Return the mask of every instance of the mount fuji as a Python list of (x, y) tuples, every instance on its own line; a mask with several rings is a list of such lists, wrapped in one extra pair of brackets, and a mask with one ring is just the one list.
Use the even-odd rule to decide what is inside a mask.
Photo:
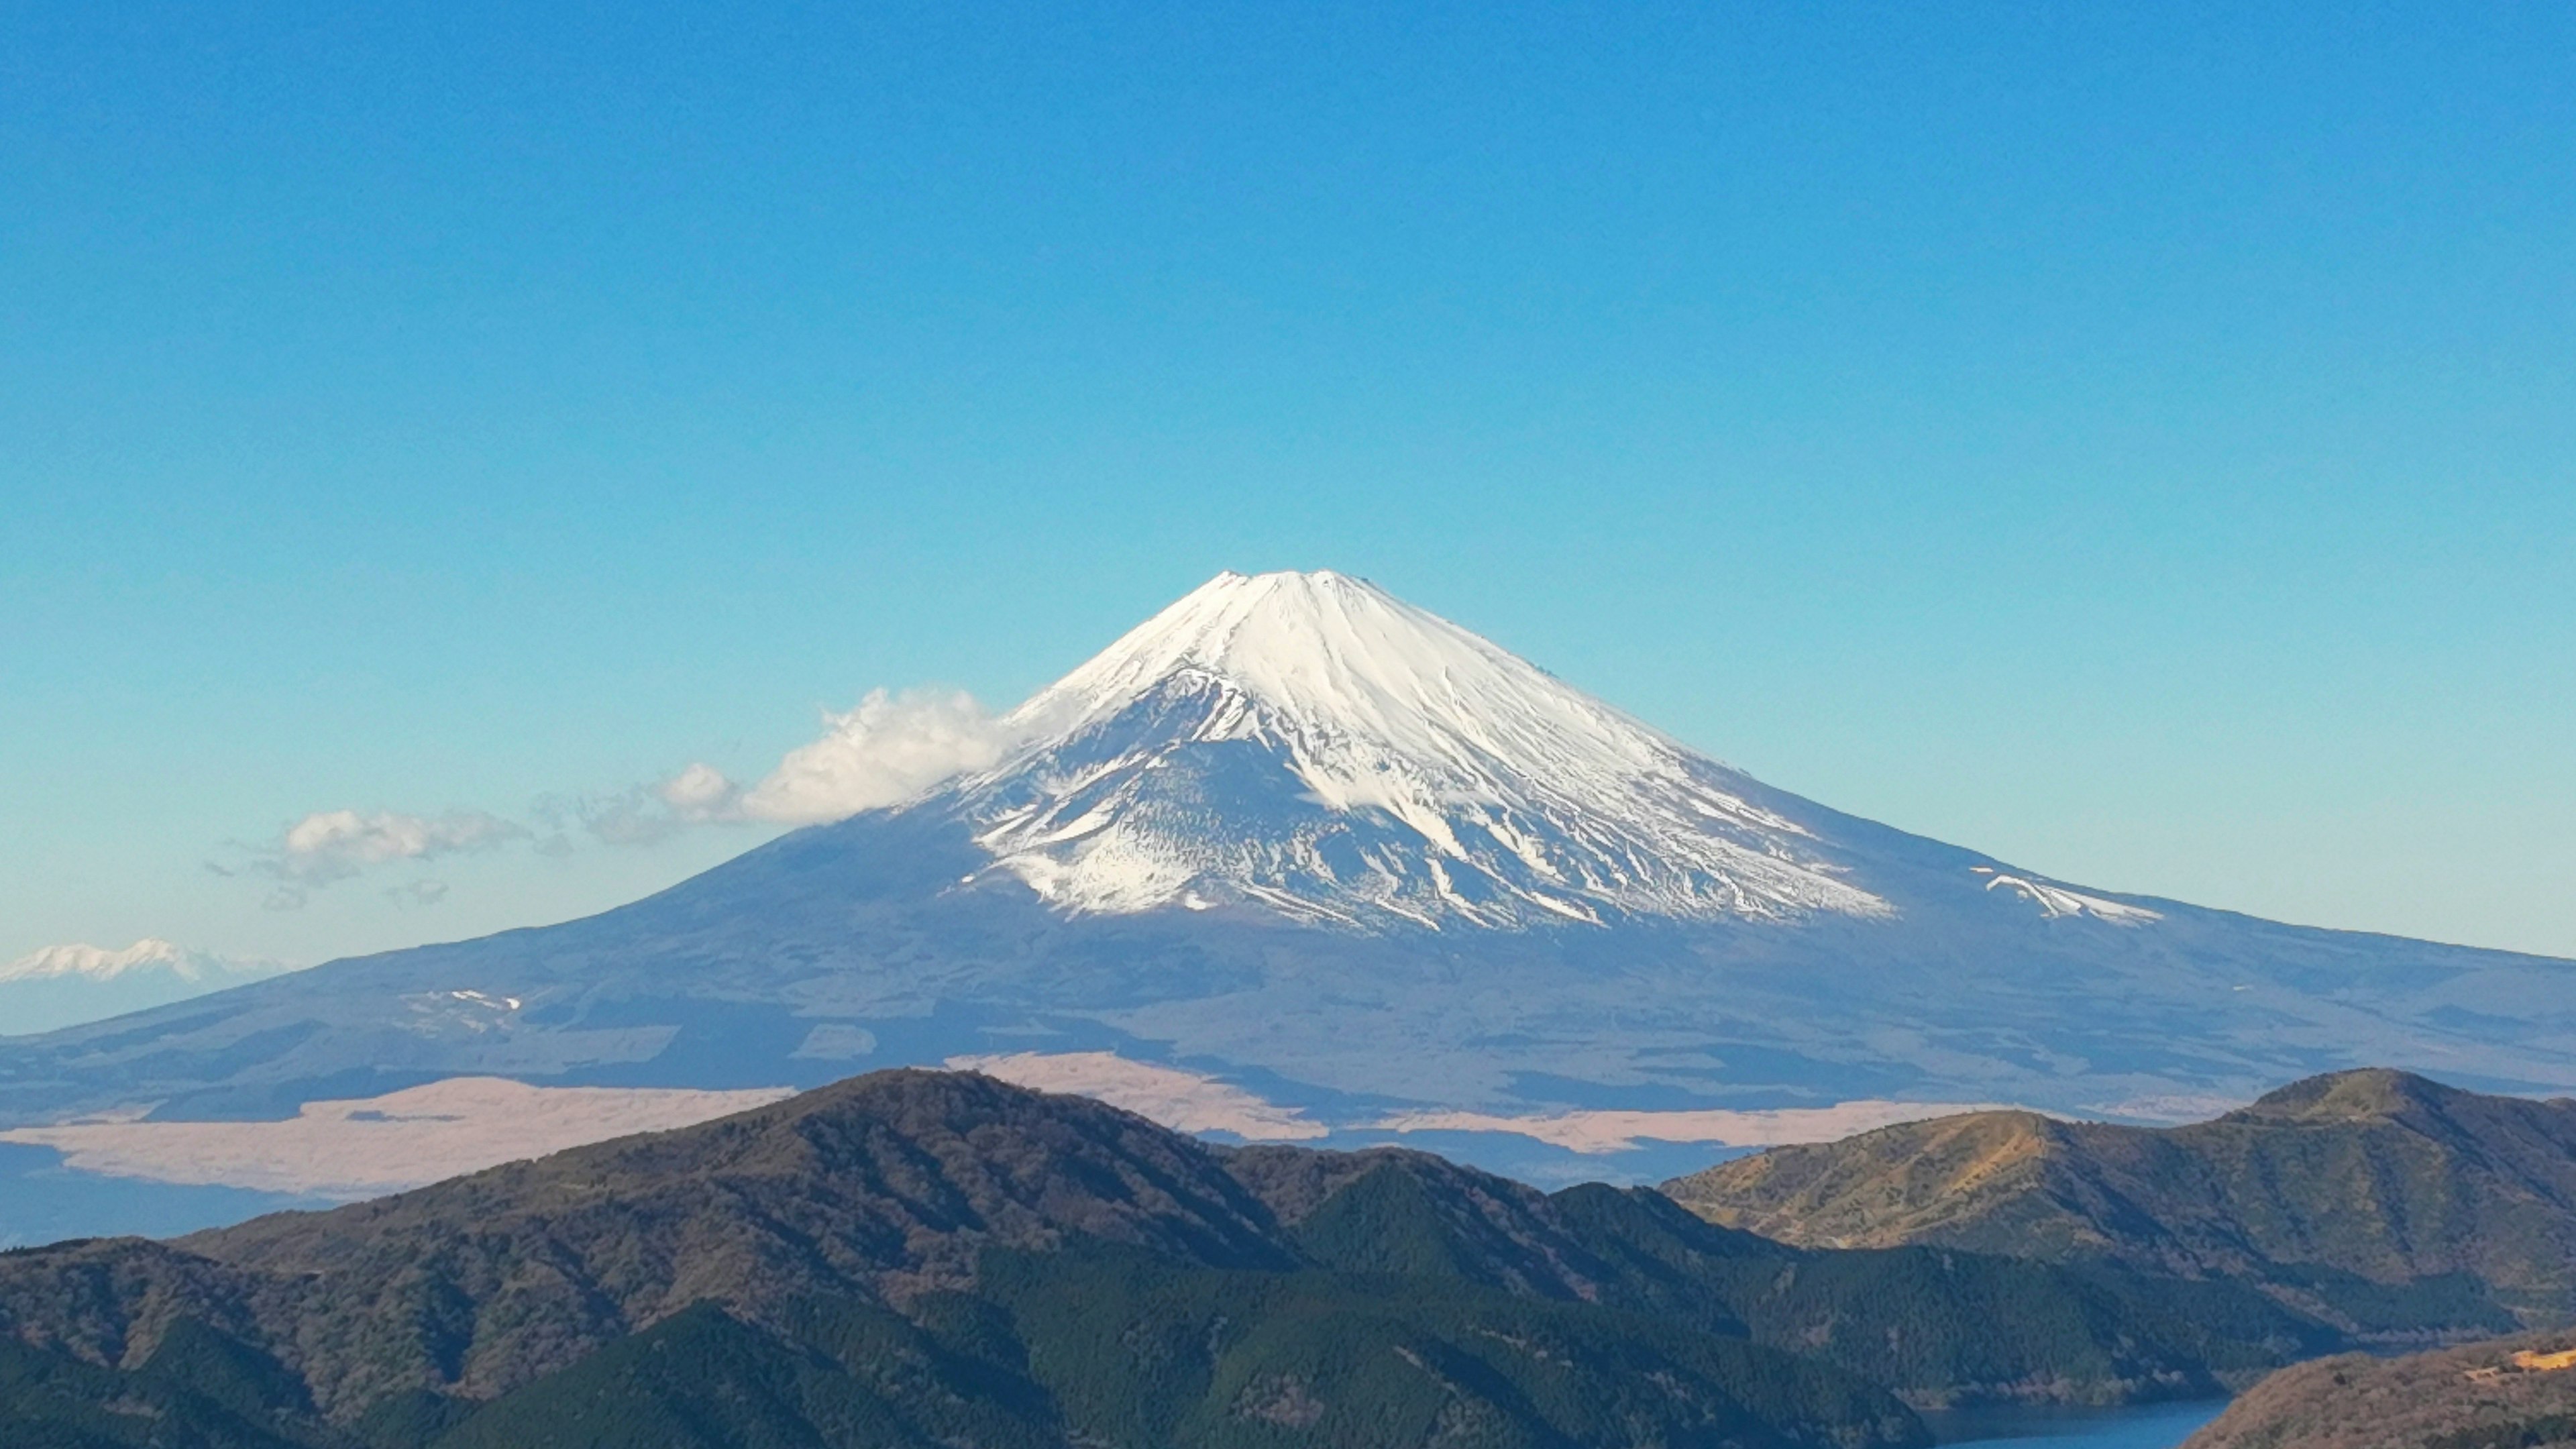
[(1328, 573), (1219, 576), (1005, 718), (1004, 733), (1037, 742), (955, 793), (978, 846), (1050, 905), (1071, 914), (1133, 914), (1172, 906), (1258, 908), (1301, 923), (1365, 930), (1520, 929), (1569, 922), (1795, 920), (1818, 914), (1871, 917), (1890, 910), (1821, 852), (1822, 841), (1787, 816), (1754, 802), (1760, 787), (1575, 690), (1484, 640), (1362, 582)]
[(1166, 1119), (1243, 1135), (1418, 1140), (1512, 1170), (1617, 1169), (1617, 1149), (1678, 1142), (1703, 1166), (1716, 1145), (1815, 1137), (1971, 1102), (2156, 1121), (2195, 1114), (2306, 1074), (2372, 1063), (2506, 1092), (2576, 1088), (2576, 962), (2286, 925), (2064, 882), (1823, 807), (1724, 766), (1449, 622), (1340, 574), (1217, 577), (1005, 716), (1000, 760), (894, 806), (795, 831), (660, 894), (586, 920), (335, 963), (120, 1019), (0, 1045), (0, 1123), (60, 1146), (79, 1117), (162, 1124), (269, 1119), (472, 1075), (549, 1087), (745, 1089), (807, 1086), (872, 1066), (969, 1061), (1000, 1074), (1160, 1102)]

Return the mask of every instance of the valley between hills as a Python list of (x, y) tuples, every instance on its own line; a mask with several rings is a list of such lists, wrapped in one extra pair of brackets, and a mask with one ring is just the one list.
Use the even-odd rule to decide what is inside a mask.
[[(0, 1440), (13, 1446), (424, 1449), (518, 1446), (867, 1446), (1730, 1445), (1753, 1449), (1924, 1449), (1923, 1409), (1993, 1402), (2119, 1403), (2216, 1395), (2338, 1351), (2452, 1344), (2564, 1324), (2576, 1103), (2492, 1098), (2378, 1070), (2301, 1082), (2213, 1123), (2154, 1132), (1970, 1115), (1752, 1156), (1655, 1190), (1586, 1185), (1548, 1193), (1419, 1151), (1213, 1145), (1088, 1099), (1035, 1092), (971, 1073), (904, 1070), (869, 1074), (707, 1124), (579, 1148), (323, 1213), (285, 1213), (171, 1241), (88, 1239), (0, 1255)], [(2296, 1396), (2339, 1358), (2274, 1379), (2207, 1432), (2219, 1449), (2360, 1443)], [(2485, 1449), (2445, 1419), (2414, 1444)]]

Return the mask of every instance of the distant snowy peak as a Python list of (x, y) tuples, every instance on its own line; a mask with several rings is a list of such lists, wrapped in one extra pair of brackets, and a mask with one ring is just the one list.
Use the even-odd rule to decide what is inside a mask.
[(162, 975), (191, 983), (238, 974), (272, 974), (280, 968), (272, 963), (237, 962), (213, 953), (185, 948), (163, 940), (148, 938), (120, 950), (75, 943), (43, 948), (0, 966), (0, 983), (42, 980), (79, 979), (104, 982), (137, 975)]
[(955, 787), (997, 864), (1067, 911), (1098, 914), (1238, 903), (1355, 927), (1596, 923), (1615, 915), (1700, 919), (1886, 915), (1891, 907), (1847, 878), (1805, 827), (1748, 799), (1749, 782), (1471, 633), (1357, 579), (1325, 572), (1218, 576), (1011, 713), (1003, 727), (1025, 743), (997, 768)]
[(282, 973), (292, 968), (281, 962), (237, 959), (147, 938), (121, 950), (78, 943), (45, 947), (0, 966), (0, 1036), (51, 1030), (184, 999)]

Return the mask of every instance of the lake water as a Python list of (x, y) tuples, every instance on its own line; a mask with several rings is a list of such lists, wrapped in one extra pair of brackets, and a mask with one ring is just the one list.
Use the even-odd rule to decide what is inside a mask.
[(2227, 1400), (2214, 1399), (2105, 1409), (2052, 1406), (1979, 1408), (1926, 1414), (1922, 1416), (1944, 1449), (1965, 1449), (1971, 1445), (1992, 1445), (1999, 1449), (2172, 1449), (2224, 1410)]

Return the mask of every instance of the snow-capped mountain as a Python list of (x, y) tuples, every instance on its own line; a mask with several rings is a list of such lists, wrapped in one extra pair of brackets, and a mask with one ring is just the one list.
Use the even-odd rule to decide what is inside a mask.
[(213, 953), (193, 950), (156, 938), (146, 938), (118, 951), (81, 943), (45, 947), (0, 966), (0, 983), (76, 978), (104, 982), (138, 974), (158, 973), (188, 984), (232, 973), (234, 962)]
[(39, 1033), (181, 1000), (284, 972), (289, 967), (274, 961), (237, 959), (148, 937), (120, 950), (79, 943), (44, 947), (0, 966), (0, 1036)]
[(53, 1123), (43, 1142), (86, 1140), (64, 1117), (125, 1114), (95, 1150), (129, 1166), (156, 1124), (202, 1119), (380, 1121), (379, 1096), (467, 1074), (579, 1087), (741, 1089), (810, 1085), (872, 1066), (963, 1061), (1090, 1091), (1121, 1080), (1180, 1116), (1359, 1143), (1420, 1133), (1499, 1168), (1537, 1171), (1524, 1156), (1824, 1134), (1953, 1102), (2131, 1115), (2194, 1114), (2318, 1071), (2376, 1063), (2500, 1090), (2576, 1089), (2576, 963), (2272, 923), (2063, 881), (1805, 801), (1701, 755), (1468, 631), (1346, 576), (1282, 574), (1214, 579), (1011, 712), (998, 761), (894, 806), (795, 831), (658, 895), (582, 921), (331, 964), (157, 1011), (0, 1046), (0, 1125)]
[(1752, 801), (1753, 784), (1459, 627), (1352, 578), (1326, 573), (1221, 574), (1007, 716), (1004, 730), (1037, 741), (957, 791), (996, 865), (1066, 912), (1126, 913), (1223, 903), (1259, 905), (1300, 920), (1373, 928), (1395, 924), (1507, 926), (1639, 916), (1702, 921), (1884, 915), (1891, 908), (1823, 856), (1811, 832)]

